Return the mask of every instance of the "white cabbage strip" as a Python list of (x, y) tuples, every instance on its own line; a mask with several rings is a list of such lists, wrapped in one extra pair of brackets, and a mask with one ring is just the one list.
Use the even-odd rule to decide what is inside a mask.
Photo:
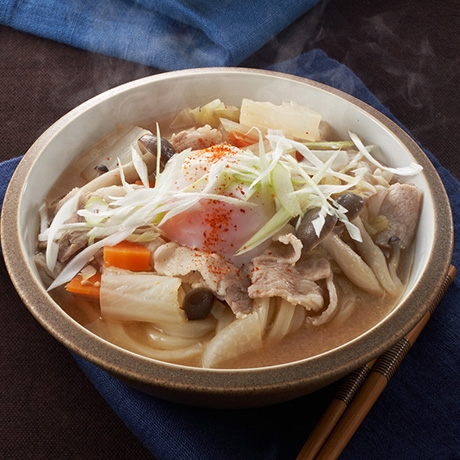
[(129, 271), (111, 268), (106, 268), (102, 275), (100, 297), (101, 317), (106, 318), (134, 321), (165, 322), (185, 322), (185, 315), (179, 304), (179, 289), (182, 281), (178, 278), (164, 276), (148, 272), (135, 273)]
[(202, 361), (203, 367), (208, 368), (217, 367), (220, 362), (228, 360), (249, 352), (253, 352), (262, 348), (262, 339), (263, 331), (260, 324), (258, 313), (252, 313), (242, 318), (235, 320), (217, 334), (207, 345), (204, 351)]

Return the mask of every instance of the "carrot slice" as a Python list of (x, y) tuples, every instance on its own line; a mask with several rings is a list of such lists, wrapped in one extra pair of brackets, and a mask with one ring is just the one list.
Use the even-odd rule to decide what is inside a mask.
[(75, 294), (95, 298), (99, 297), (101, 277), (101, 273), (97, 272), (97, 273), (87, 279), (85, 279), (79, 274), (74, 277), (66, 286), (67, 291)]
[(254, 139), (255, 138), (245, 135), (245, 134), (234, 131), (233, 131), (229, 133), (229, 135), (228, 142), (236, 147), (241, 148), (248, 147), (246, 146), (252, 145), (258, 141)]
[[(143, 184), (141, 180), (136, 180), (135, 182), (135, 186), (136, 185), (142, 186)], [(149, 181), (149, 187), (152, 188), (155, 186), (155, 182), (153, 181)]]
[(105, 266), (110, 266), (132, 271), (148, 271), (150, 264), (150, 250), (141, 244), (127, 241), (123, 241), (113, 246), (105, 246), (103, 251), (104, 262)]

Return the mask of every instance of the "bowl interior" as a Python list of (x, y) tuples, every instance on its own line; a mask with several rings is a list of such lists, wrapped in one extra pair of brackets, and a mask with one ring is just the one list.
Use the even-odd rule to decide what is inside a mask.
[[(199, 395), (213, 393), (220, 402), (222, 395), (232, 393), (239, 402), (256, 393), (263, 394), (259, 403), (264, 404), (268, 395), (290, 388), (281, 398), (285, 399), (315, 390), (333, 381), (381, 353), (406, 333), (421, 318), (432, 301), (447, 269), (452, 251), (452, 225), (448, 200), (439, 177), (428, 159), (404, 131), (374, 109), (344, 93), (309, 80), (265, 71), (220, 68), (192, 70), (167, 73), (141, 79), (103, 93), (78, 107), (59, 120), (38, 139), (21, 162), (10, 185), (4, 205), (2, 219), (2, 243), (5, 259), (13, 281), (27, 306), (36, 317), (50, 332), (67, 346), (91, 361), (136, 385), (170, 399), (189, 401), (191, 392)], [(400, 302), (390, 315), (364, 335), (339, 348), (296, 364), (278, 366), (274, 369), (257, 369), (242, 371), (204, 371), (160, 363), (123, 350), (96, 337), (67, 316), (47, 295), (33, 261), (39, 222), (38, 211), (56, 180), (80, 153), (115, 129), (119, 123), (133, 123), (156, 117), (160, 119), (185, 107), (194, 107), (218, 98), (228, 104), (239, 105), (244, 97), (279, 104), (293, 100), (320, 112), (338, 138), (348, 138), (347, 131), (354, 131), (364, 142), (379, 145), (379, 160), (392, 166), (404, 166), (414, 161), (422, 165), (425, 172), (410, 180), (424, 191), (423, 206), (415, 244), (417, 248), (409, 284)], [(190, 396), (177, 396), (185, 392)]]

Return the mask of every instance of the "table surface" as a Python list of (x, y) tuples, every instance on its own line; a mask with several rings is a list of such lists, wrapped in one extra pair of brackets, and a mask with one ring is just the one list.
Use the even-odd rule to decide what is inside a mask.
[[(455, 0), (436, 1), (432, 0), (387, 0), (381, 3), (362, 0), (324, 0), (240, 65), (261, 68), (317, 48), (351, 68), (380, 100), (443, 165), (460, 179), (460, 162), (458, 152), (460, 144), (459, 94), (460, 80), (460, 4)], [(121, 458), (153, 459), (151, 455), (117, 417), (83, 374), (69, 353), (39, 325), (22, 304), (11, 283), (2, 259), (0, 265), (1, 308), (0, 313), (1, 388), (0, 395), (0, 457), (11, 459), (43, 459), (56, 458), (79, 459)], [(128, 81), (160, 72), (158, 69), (81, 50), (0, 26), (0, 73), (2, 80), (0, 91), (0, 161), (24, 154), (37, 137), (62, 115), (94, 95)]]

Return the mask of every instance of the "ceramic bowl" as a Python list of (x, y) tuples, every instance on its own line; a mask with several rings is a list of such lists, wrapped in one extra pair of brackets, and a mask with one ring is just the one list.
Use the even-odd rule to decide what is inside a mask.
[[(9, 186), (3, 208), (1, 234), (3, 253), (12, 280), (26, 306), (43, 327), (68, 348), (116, 377), (145, 392), (167, 400), (196, 405), (218, 407), (241, 407), (260, 406), (289, 400), (315, 391), (333, 382), (382, 353), (402, 337), (420, 320), (436, 297), (450, 262), (453, 245), (453, 228), (448, 199), (441, 181), (431, 163), (416, 143), (399, 127), (382, 114), (361, 101), (330, 87), (305, 79), (268, 71), (227, 68), (209, 68), (164, 73), (128, 83), (105, 92), (80, 105), (52, 125), (32, 146), (20, 163)], [(339, 137), (345, 138), (349, 129), (365, 140), (380, 146), (383, 161), (391, 166), (405, 166), (413, 160), (423, 166), (423, 172), (412, 181), (424, 191), (424, 197), (420, 223), (416, 237), (416, 253), (408, 286), (396, 307), (380, 322), (361, 335), (340, 346), (310, 358), (286, 364), (260, 368), (233, 370), (208, 370), (164, 363), (129, 352), (98, 337), (73, 320), (48, 294), (34, 264), (34, 256), (39, 222), (38, 210), (57, 178), (80, 153), (112, 131), (118, 124), (163, 116), (187, 107), (194, 107), (218, 98), (229, 104), (239, 105), (243, 97), (278, 104), (293, 100), (320, 112)]]

